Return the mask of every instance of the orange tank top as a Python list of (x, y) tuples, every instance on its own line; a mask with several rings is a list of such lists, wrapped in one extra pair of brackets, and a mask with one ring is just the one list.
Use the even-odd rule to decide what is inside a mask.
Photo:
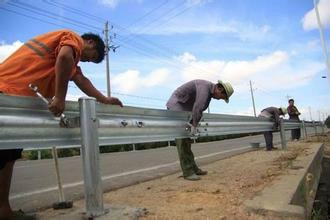
[(6, 94), (26, 96), (36, 96), (28, 87), (30, 83), (31, 83), (37, 86), (41, 94), (48, 98), (52, 98), (55, 94), (55, 64), (57, 56), (62, 46), (70, 46), (74, 50), (75, 66), (72, 71), (70, 79), (76, 74), (81, 74), (80, 68), (77, 65), (81, 56), (83, 45), (83, 40), (80, 36), (73, 32), (68, 30), (60, 30), (38, 36), (30, 40), (23, 45), (3, 62), (0, 65), (0, 90)]

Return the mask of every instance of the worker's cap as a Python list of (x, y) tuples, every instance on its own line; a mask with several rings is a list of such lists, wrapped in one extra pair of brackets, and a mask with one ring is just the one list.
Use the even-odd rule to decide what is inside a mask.
[(227, 96), (225, 100), (226, 104), (227, 103), (229, 102), (229, 98), (233, 93), (234, 92), (233, 88), (230, 83), (226, 83), (221, 81), (222, 80), (218, 80), (218, 84), (222, 85), (225, 91)]
[(284, 115), (288, 113), (287, 109), (288, 108), (282, 107), (280, 108), (282, 112)]

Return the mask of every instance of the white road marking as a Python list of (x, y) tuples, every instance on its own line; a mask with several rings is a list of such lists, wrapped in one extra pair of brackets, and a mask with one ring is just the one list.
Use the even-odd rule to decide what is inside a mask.
[[(176, 162), (169, 163), (141, 169), (129, 171), (112, 175), (104, 176), (102, 178), (103, 181), (118, 177), (120, 177), (135, 174), (148, 171), (155, 170), (162, 168), (173, 166), (179, 164), (179, 161), (174, 161)], [(52, 186), (54, 187), (45, 188), (40, 190), (32, 191), (24, 193), (17, 194), (10, 196), (10, 199), (17, 199), (34, 195), (53, 191), (58, 190), (58, 186)], [(243, 150), (252, 149), (251, 146), (246, 146), (248, 147), (243, 147), (230, 150), (227, 150), (220, 152), (213, 153), (201, 156), (195, 157), (197, 160), (214, 156), (227, 153), (232, 152)], [(63, 188), (70, 188), (79, 186), (83, 185), (83, 181), (79, 181), (73, 183), (65, 184), (64, 183)]]

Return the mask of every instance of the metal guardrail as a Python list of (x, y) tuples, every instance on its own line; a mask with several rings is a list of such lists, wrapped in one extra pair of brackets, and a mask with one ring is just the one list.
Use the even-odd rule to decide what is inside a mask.
[[(50, 148), (54, 146), (62, 147), (71, 146), (79, 147), (81, 144), (81, 137), (79, 125), (79, 106), (77, 102), (67, 102), (65, 114), (67, 117), (76, 128), (60, 128), (59, 123), (48, 110), (46, 105), (40, 99), (29, 97), (20, 97), (0, 95), (0, 149), (25, 148)], [(112, 145), (174, 140), (176, 138), (180, 138), (189, 137), (189, 132), (185, 129), (191, 113), (186, 112), (178, 112), (163, 110), (127, 107), (122, 108), (115, 106), (96, 104), (95, 107), (97, 113), (99, 145)], [(200, 136), (210, 136), (232, 134), (239, 134), (272, 130), (273, 122), (267, 119), (244, 116), (239, 116), (215, 114), (205, 114), (198, 128)]]
[[(7, 96), (0, 93), (0, 149), (27, 148), (40, 148), (74, 146), (82, 147), (82, 154), (87, 217), (92, 217), (104, 214), (102, 191), (99, 163), (99, 145), (111, 145), (174, 140), (176, 138), (191, 137), (186, 127), (190, 117), (190, 112), (180, 112), (140, 108), (111, 106), (98, 104), (91, 98), (82, 98), (77, 102), (67, 102), (65, 114), (68, 120), (69, 128), (60, 127), (60, 121), (49, 112), (46, 105), (39, 98)], [(209, 136), (260, 132), (273, 130), (273, 122), (269, 119), (245, 116), (214, 114), (204, 114), (203, 118), (198, 127), (200, 137)], [(285, 130), (287, 130), (309, 126), (311, 124), (288, 121), (281, 121), (282, 148), (286, 149)], [(316, 129), (316, 122), (312, 124)]]

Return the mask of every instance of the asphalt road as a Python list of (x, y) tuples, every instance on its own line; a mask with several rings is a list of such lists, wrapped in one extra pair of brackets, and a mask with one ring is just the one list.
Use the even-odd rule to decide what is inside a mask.
[[(101, 154), (101, 171), (103, 182), (103, 190), (107, 191), (145, 181), (178, 172), (178, 177), (181, 175), (176, 148), (172, 146), (168, 147), (148, 150)], [(53, 160), (48, 160), (30, 161), (18, 161), (15, 165), (10, 196), (10, 201), (14, 209), (20, 208), (24, 210), (33, 210), (39, 208), (50, 207), (53, 203), (58, 201), (58, 196), (57, 183)], [(198, 164), (203, 165), (230, 156), (253, 150), (248, 143), (253, 142), (260, 142), (264, 146), (264, 139), (262, 135), (258, 135), (220, 141), (196, 144), (192, 147)], [(63, 158), (59, 158), (60, 172), (66, 200), (71, 200), (83, 197), (84, 193), (82, 171), (82, 162), (80, 157)], [(280, 140), (279, 133), (274, 133), (274, 143), (279, 143)], [(291, 136), (288, 133), (287, 137)]]

